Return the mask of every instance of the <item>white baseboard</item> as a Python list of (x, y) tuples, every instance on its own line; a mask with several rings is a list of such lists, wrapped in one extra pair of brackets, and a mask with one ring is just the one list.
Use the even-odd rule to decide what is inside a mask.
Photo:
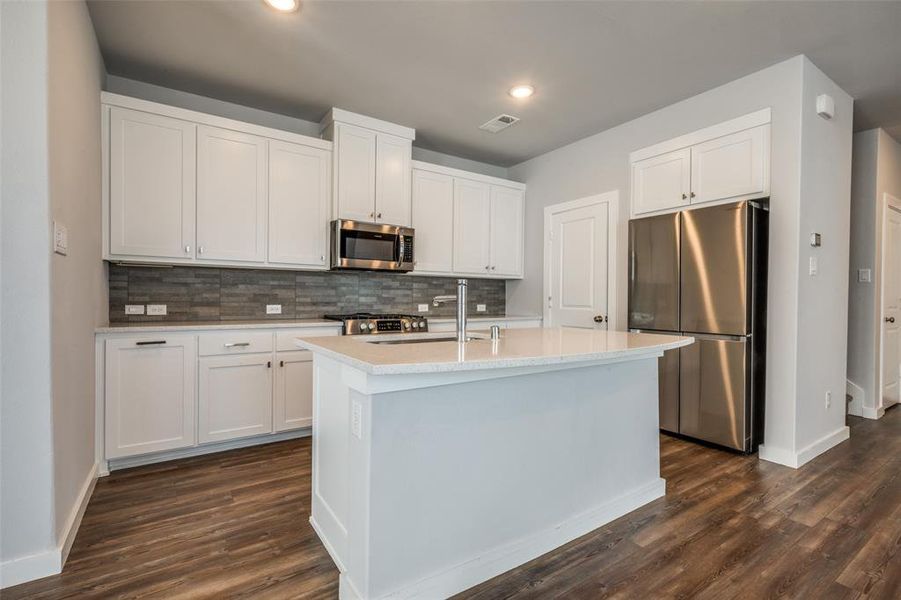
[[(598, 528), (664, 495), (665, 491), (665, 479), (659, 478), (647, 484), (610, 501), (549, 528), (512, 543), (489, 551), (448, 569), (431, 575), (384, 596), (391, 599), (424, 598), (444, 598), (460, 592), (540, 556)], [(344, 590), (344, 597), (353, 599), (353, 590)]]
[(846, 394), (851, 396), (852, 400), (848, 405), (848, 414), (859, 417), (863, 415), (863, 408), (866, 403), (866, 395), (864, 389), (850, 380), (846, 380)]
[(78, 498), (70, 513), (63, 531), (62, 541), (60, 545), (61, 562), (61, 566), (64, 566), (76, 536), (97, 481), (99, 467), (96, 463), (92, 468), (84, 482), (79, 494)]
[(295, 430), (231, 440), (223, 442), (207, 444), (194, 447), (121, 458), (107, 460), (107, 469), (101, 468), (101, 475), (108, 475), (110, 471), (197, 456), (270, 443), (311, 436), (312, 428), (308, 427)]
[(865, 406), (862, 409), (861, 417), (869, 419), (877, 420), (883, 417), (885, 410), (884, 408), (877, 408)]
[(0, 589), (16, 585), (60, 573), (67, 559), (97, 480), (98, 465), (94, 464), (91, 469), (83, 484), (76, 502), (68, 517), (57, 547), (44, 552), (0, 563)]
[(797, 469), (816, 457), (849, 438), (850, 430), (848, 426), (844, 426), (825, 436), (796, 452), (791, 451), (780, 448), (769, 448), (764, 445), (759, 446), (758, 454), (760, 459)]

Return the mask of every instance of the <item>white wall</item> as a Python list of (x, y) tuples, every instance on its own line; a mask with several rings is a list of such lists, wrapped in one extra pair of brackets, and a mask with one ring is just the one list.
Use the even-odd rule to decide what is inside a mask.
[[(801, 192), (799, 249), (798, 362), (797, 416), (795, 451), (804, 455), (815, 452), (817, 444), (825, 438), (847, 436), (845, 391), (846, 387), (850, 210), (853, 99), (811, 63), (805, 60), (803, 74), (801, 157)], [(835, 99), (835, 116), (828, 120), (816, 115), (816, 96), (827, 93)], [(814, 248), (809, 245), (809, 235), (814, 232), (822, 233), (822, 247)], [(818, 261), (818, 273), (815, 277), (808, 274), (810, 257)], [(831, 401), (827, 408), (826, 393), (831, 392)]]
[[(767, 386), (766, 442), (770, 459), (790, 464), (801, 447), (795, 420), (806, 417), (798, 414), (799, 370), (801, 339), (807, 332), (799, 332), (800, 263), (808, 258), (800, 251), (807, 238), (807, 229), (815, 220), (809, 209), (835, 211), (834, 216), (821, 224), (835, 235), (825, 266), (830, 274), (817, 282), (835, 279), (832, 269), (842, 267), (840, 226), (835, 223), (847, 214), (847, 203), (830, 194), (831, 203), (823, 207), (813, 201), (802, 201), (822, 167), (819, 160), (808, 160), (803, 174), (810, 175), (802, 182), (802, 117), (815, 109), (801, 99), (820, 87), (831, 89), (805, 57), (799, 56), (608, 130), (509, 168), (510, 177), (527, 184), (525, 278), (521, 281), (507, 283), (507, 311), (516, 314), (541, 313), (543, 212), (544, 206), (612, 190), (620, 190), (621, 203), (616, 234), (617, 255), (627, 261), (627, 225), (630, 197), (629, 152), (770, 106), (772, 114), (771, 190)], [(617, 310), (614, 327), (626, 327), (627, 289), (627, 269), (622, 264), (617, 276)], [(817, 354), (831, 365), (844, 360), (843, 333)], [(832, 138), (832, 130), (825, 132), (807, 122), (808, 151), (814, 151), (816, 140), (827, 142)], [(837, 160), (850, 154), (850, 129), (834, 135), (847, 138), (831, 158)], [(843, 164), (832, 164), (838, 172), (831, 181), (841, 183)], [(840, 109), (845, 111), (844, 92), (835, 94)], [(804, 368), (804, 394), (813, 394)], [(821, 290), (822, 284), (805, 291), (805, 299)], [(843, 387), (833, 390), (839, 405)], [(803, 430), (803, 438), (828, 431), (816, 432)], [(812, 346), (805, 337), (804, 349)], [(817, 424), (827, 429), (833, 424)], [(835, 289), (823, 292), (836, 295)]]
[[(202, 96), (113, 75), (108, 75), (104, 90), (111, 92), (214, 115), (314, 137), (319, 137), (319, 123), (308, 121)], [(507, 168), (453, 156), (418, 147), (413, 144), (413, 159), (498, 177), (507, 178)]]
[(101, 165), (99, 97), (105, 71), (87, 8), (83, 2), (52, 2), (48, 4), (49, 48), (49, 97), (48, 102), (49, 144), (49, 185), (51, 217), (68, 227), (68, 255), (51, 254), (54, 487), (57, 541), (66, 536), (94, 476), (94, 417), (95, 393), (94, 328), (108, 321), (108, 288), (104, 265), (101, 258)]
[(0, 399), (0, 538), (0, 587), (14, 583), (13, 571), (42, 573), (48, 567), (43, 557), (55, 544), (52, 485), (51, 357), (48, 164), (47, 159), (47, 8), (45, 3), (1, 2), (0, 9), (0, 61), (2, 65), (0, 129), (2, 133), (2, 252), (2, 298), (0, 302), (0, 330), (2, 350), (2, 395)]
[[(854, 154), (852, 184), (852, 200), (854, 208), (852, 212), (851, 257), (849, 272), (848, 380), (861, 390), (863, 398), (855, 398), (851, 406), (851, 413), (871, 418), (880, 418), (882, 410), (879, 376), (882, 367), (879, 336), (882, 326), (881, 296), (882, 238), (884, 197), (886, 193), (901, 199), (901, 145), (880, 128), (854, 134)], [(857, 282), (857, 269), (869, 268), (872, 272), (872, 283)]]

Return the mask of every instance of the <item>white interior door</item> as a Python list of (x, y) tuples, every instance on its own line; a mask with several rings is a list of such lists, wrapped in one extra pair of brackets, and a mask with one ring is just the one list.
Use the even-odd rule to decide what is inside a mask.
[(615, 192), (546, 208), (545, 214), (546, 272), (546, 302), (545, 322), (550, 326), (562, 326), (607, 329), (609, 324), (608, 312), (610, 301), (608, 284), (613, 275), (609, 273), (610, 225), (616, 221), (610, 216), (618, 193)]
[(883, 408), (901, 401), (901, 201), (886, 195), (886, 203), (884, 223), (882, 274), (883, 336), (882, 394)]

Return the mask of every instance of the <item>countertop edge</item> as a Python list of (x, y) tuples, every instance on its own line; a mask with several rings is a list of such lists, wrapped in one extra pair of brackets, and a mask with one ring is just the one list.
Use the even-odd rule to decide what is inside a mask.
[(378, 376), (387, 375), (409, 375), (447, 373), (470, 371), (560, 365), (568, 365), (626, 358), (633, 358), (637, 359), (690, 345), (696, 340), (691, 336), (671, 342), (638, 348), (571, 355), (557, 355), (542, 357), (528, 357), (493, 360), (473, 361), (464, 363), (454, 362), (407, 363), (392, 365), (376, 365), (318, 345), (314, 339), (306, 340), (298, 338), (294, 343), (299, 347), (320, 354), (358, 369), (370, 375)]

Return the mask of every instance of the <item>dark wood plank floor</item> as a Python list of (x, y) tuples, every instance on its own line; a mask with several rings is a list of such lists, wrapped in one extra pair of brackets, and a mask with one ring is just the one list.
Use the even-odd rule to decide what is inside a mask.
[[(466, 599), (531, 598), (884, 598), (901, 599), (901, 408), (893, 408), (879, 422), (851, 418), (852, 438), (797, 471), (666, 437), (662, 438), (662, 474), (667, 480), (667, 496), (542, 557), (457, 596)], [(310, 502), (310, 440), (298, 440), (115, 473), (99, 481), (63, 574), (2, 591), (2, 599), (29, 598), (337, 598), (337, 571), (307, 522)]]

